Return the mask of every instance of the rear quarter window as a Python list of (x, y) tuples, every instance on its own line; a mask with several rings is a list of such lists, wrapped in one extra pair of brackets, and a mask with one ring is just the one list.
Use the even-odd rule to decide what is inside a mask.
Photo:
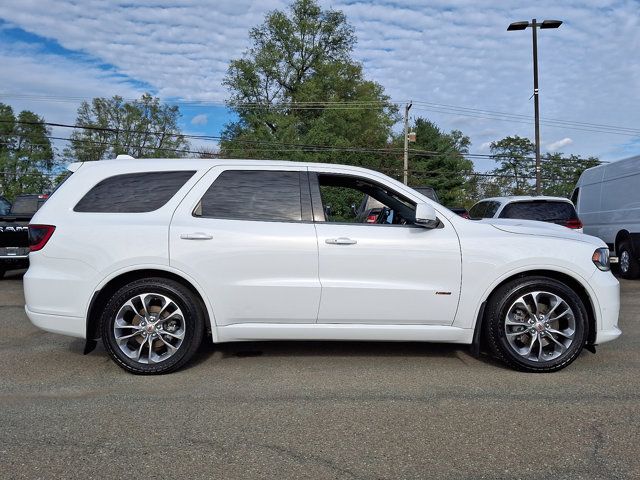
[(164, 171), (162, 172), (143, 172), (117, 175), (104, 179), (87, 192), (74, 208), (75, 212), (110, 213), (137, 213), (150, 212), (158, 209), (167, 203), (188, 180), (194, 175), (196, 171)]
[(501, 218), (527, 219), (528, 220), (547, 221), (547, 222), (560, 220), (575, 219), (577, 216), (574, 206), (568, 202), (554, 201), (525, 201), (511, 203), (505, 206), (500, 215)]

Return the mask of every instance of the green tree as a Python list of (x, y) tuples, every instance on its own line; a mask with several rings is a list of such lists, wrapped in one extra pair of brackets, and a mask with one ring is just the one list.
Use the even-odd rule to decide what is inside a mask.
[(596, 157), (592, 157), (585, 158), (575, 155), (564, 157), (559, 153), (547, 153), (542, 159), (541, 169), (543, 194), (548, 195), (570, 197), (580, 176), (585, 169), (599, 165), (602, 162)]
[(535, 176), (535, 161), (531, 159), (535, 157), (535, 145), (529, 139), (517, 136), (506, 137), (498, 141), (492, 142), (490, 146), (491, 153), (493, 158), (499, 165), (493, 172), (498, 175), (504, 175), (502, 184), (504, 189), (503, 193), (507, 195), (522, 195), (531, 194), (534, 189), (534, 183), (531, 179)]
[[(452, 206), (465, 205), (471, 202), (475, 196), (475, 182), (468, 179), (473, 171), (473, 163), (464, 156), (469, 151), (470, 139), (457, 129), (447, 133), (442, 131), (435, 123), (423, 118), (417, 118), (411, 128), (416, 134), (416, 142), (410, 144), (410, 149), (415, 151), (409, 155), (409, 185), (414, 186), (428, 185), (435, 189), (441, 202), (445, 205)], [(404, 138), (402, 133), (395, 136), (393, 144), (397, 148), (403, 147)]]
[[(377, 153), (375, 149), (385, 149), (391, 134), (391, 128), (397, 119), (397, 108), (392, 105), (379, 84), (365, 79), (360, 65), (350, 58), (356, 38), (342, 11), (322, 10), (315, 0), (296, 0), (286, 12), (276, 10), (268, 14), (263, 24), (251, 29), (249, 33), (251, 45), (242, 58), (234, 60), (230, 63), (224, 83), (232, 93), (227, 105), (238, 115), (238, 120), (226, 125), (221, 143), (221, 154), (228, 157), (297, 159), (309, 161), (338, 162), (382, 168), (388, 155)], [(367, 152), (344, 149), (355, 148), (367, 148)], [(322, 148), (327, 145), (343, 149)]]
[(3, 196), (12, 201), (17, 195), (25, 193), (43, 193), (51, 188), (52, 171), (56, 165), (53, 149), (49, 138), (51, 134), (49, 128), (43, 124), (45, 119), (29, 111), (21, 111), (16, 117), (11, 107), (0, 103), (0, 188)]
[(118, 95), (111, 98), (94, 98), (91, 103), (83, 101), (77, 112), (76, 126), (90, 128), (78, 129), (72, 133), (70, 146), (65, 151), (65, 157), (78, 161), (91, 161), (112, 158), (120, 154), (127, 154), (137, 158), (152, 157), (184, 157), (189, 146), (178, 125), (180, 114), (178, 107), (160, 103), (159, 99), (148, 94), (143, 94), (139, 100), (128, 102)]

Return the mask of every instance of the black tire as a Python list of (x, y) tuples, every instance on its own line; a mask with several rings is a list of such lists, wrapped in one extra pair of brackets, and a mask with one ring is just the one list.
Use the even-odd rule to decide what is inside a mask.
[[(634, 253), (631, 243), (627, 240), (620, 243), (617, 249), (618, 261), (618, 270), (621, 277), (627, 279), (637, 279), (640, 275), (640, 263)], [(627, 255), (628, 262), (621, 261)]]
[(7, 270), (3, 268), (1, 268), (0, 271), (0, 280), (4, 278), (5, 275)]
[[(105, 307), (101, 316), (101, 336), (107, 352), (117, 365), (131, 373), (144, 375), (161, 374), (169, 373), (182, 367), (191, 359), (201, 345), (205, 329), (205, 316), (200, 302), (190, 290), (181, 284), (172, 280), (161, 278), (149, 278), (134, 281), (120, 288), (109, 301)], [(160, 294), (169, 298), (179, 307), (183, 314), (184, 328), (184, 336), (182, 342), (174, 353), (166, 359), (157, 363), (141, 363), (127, 356), (121, 349), (115, 339), (114, 324), (117, 315), (123, 305), (130, 299), (138, 295), (150, 292)]]
[[(574, 361), (581, 352), (585, 344), (587, 336), (588, 322), (586, 310), (582, 301), (575, 291), (565, 284), (552, 278), (540, 276), (516, 278), (502, 286), (493, 293), (487, 303), (485, 318), (485, 333), (487, 342), (495, 357), (515, 369), (528, 372), (552, 372), (564, 368)], [(575, 322), (574, 337), (568, 347), (557, 357), (547, 361), (543, 360), (539, 361), (531, 360), (516, 352), (507, 339), (507, 335), (505, 331), (506, 318), (510, 308), (518, 298), (535, 291), (549, 292), (562, 298), (574, 313), (573, 317)], [(540, 337), (545, 342), (555, 348), (547, 339)], [(541, 343), (537, 343), (538, 347), (542, 350)]]

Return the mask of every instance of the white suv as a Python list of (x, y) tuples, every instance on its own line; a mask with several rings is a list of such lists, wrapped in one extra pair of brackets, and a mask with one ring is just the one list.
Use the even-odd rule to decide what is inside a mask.
[[(74, 172), (37, 213), (30, 226), (31, 265), (24, 279), (26, 312), (33, 323), (46, 330), (87, 339), (88, 352), (100, 336), (113, 361), (130, 372), (145, 374), (170, 372), (187, 363), (208, 333), (215, 342), (270, 340), (361, 340), (450, 342), (485, 347), (512, 367), (529, 371), (555, 371), (571, 363), (583, 349), (618, 338), (619, 284), (609, 271), (607, 246), (598, 238), (574, 234), (561, 226), (512, 225), (469, 222), (408, 187), (377, 172), (349, 166), (266, 161), (163, 159), (101, 161), (70, 165)], [(350, 208), (369, 194), (386, 207), (376, 223), (368, 223)]]

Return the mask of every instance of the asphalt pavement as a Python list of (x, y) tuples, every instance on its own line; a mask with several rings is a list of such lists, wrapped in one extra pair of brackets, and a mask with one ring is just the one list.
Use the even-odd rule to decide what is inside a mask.
[(112, 363), (101, 346), (85, 357), (81, 340), (42, 332), (31, 325), (25, 314), (21, 275), (10, 272), (0, 283), (0, 478), (129, 478), (248, 479), (252, 478), (383, 479), (453, 478), (458, 479), (596, 479), (640, 478), (640, 281), (622, 281), (621, 339), (599, 347), (596, 355), (585, 351), (568, 369), (552, 374), (528, 374), (512, 371), (486, 357), (476, 359), (462, 346), (409, 343), (311, 342), (242, 343), (216, 346), (206, 343), (190, 366), (168, 376), (144, 377), (128, 374)]

